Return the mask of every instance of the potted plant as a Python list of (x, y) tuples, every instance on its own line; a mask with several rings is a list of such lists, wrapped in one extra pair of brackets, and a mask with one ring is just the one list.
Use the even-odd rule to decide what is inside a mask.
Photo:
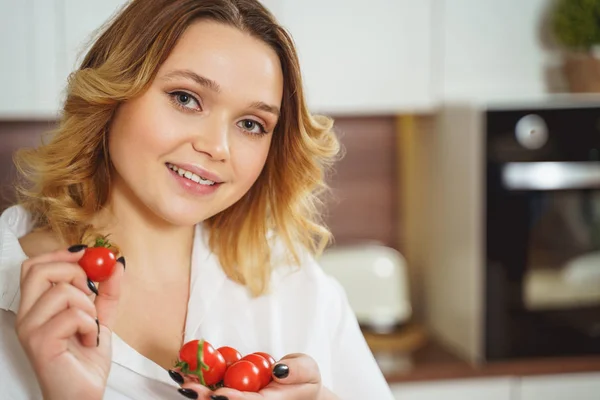
[(570, 88), (571, 92), (600, 92), (600, 0), (557, 0), (552, 15), (552, 30), (555, 38), (565, 51), (564, 72)]

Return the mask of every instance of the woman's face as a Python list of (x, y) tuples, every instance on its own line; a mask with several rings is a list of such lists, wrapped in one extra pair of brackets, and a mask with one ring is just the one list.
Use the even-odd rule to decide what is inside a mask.
[(158, 72), (151, 86), (143, 95), (120, 106), (111, 125), (109, 137), (109, 151), (116, 173), (113, 186), (113, 197), (120, 194), (140, 203), (157, 216), (173, 225), (193, 225), (218, 213), (235, 203), (250, 189), (264, 167), (282, 101), (283, 79), (280, 62), (275, 52), (263, 42), (232, 27), (210, 21), (199, 21), (188, 28)]

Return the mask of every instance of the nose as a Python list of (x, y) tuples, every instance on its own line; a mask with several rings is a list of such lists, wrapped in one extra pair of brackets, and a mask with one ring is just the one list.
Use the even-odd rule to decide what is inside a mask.
[(211, 115), (206, 117), (203, 124), (199, 127), (199, 131), (194, 137), (192, 145), (195, 151), (206, 154), (212, 159), (216, 161), (224, 161), (228, 159), (229, 155), (229, 123), (225, 116)]

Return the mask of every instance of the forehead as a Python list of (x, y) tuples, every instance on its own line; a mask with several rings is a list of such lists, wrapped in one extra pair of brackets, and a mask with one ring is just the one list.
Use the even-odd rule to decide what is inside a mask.
[(190, 25), (178, 41), (172, 52), (159, 70), (159, 76), (178, 69), (188, 69), (202, 76), (217, 82), (225, 94), (237, 93), (238, 95), (251, 96), (253, 101), (262, 101), (279, 104), (281, 100), (283, 85), (283, 79), (280, 61), (278, 55), (271, 47), (261, 40), (246, 33), (234, 27), (213, 21), (201, 20)]

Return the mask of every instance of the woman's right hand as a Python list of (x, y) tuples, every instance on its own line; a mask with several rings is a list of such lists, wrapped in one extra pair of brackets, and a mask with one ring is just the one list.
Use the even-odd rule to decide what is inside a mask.
[(112, 276), (98, 287), (98, 294), (93, 301), (85, 271), (76, 263), (83, 256), (83, 249), (76, 252), (65, 250), (44, 254), (27, 260), (23, 263), (21, 273), (21, 296), (16, 325), (17, 335), (35, 372), (45, 400), (102, 399), (109, 373), (111, 362), (111, 331), (116, 319), (121, 280), (125, 266), (118, 264)]

